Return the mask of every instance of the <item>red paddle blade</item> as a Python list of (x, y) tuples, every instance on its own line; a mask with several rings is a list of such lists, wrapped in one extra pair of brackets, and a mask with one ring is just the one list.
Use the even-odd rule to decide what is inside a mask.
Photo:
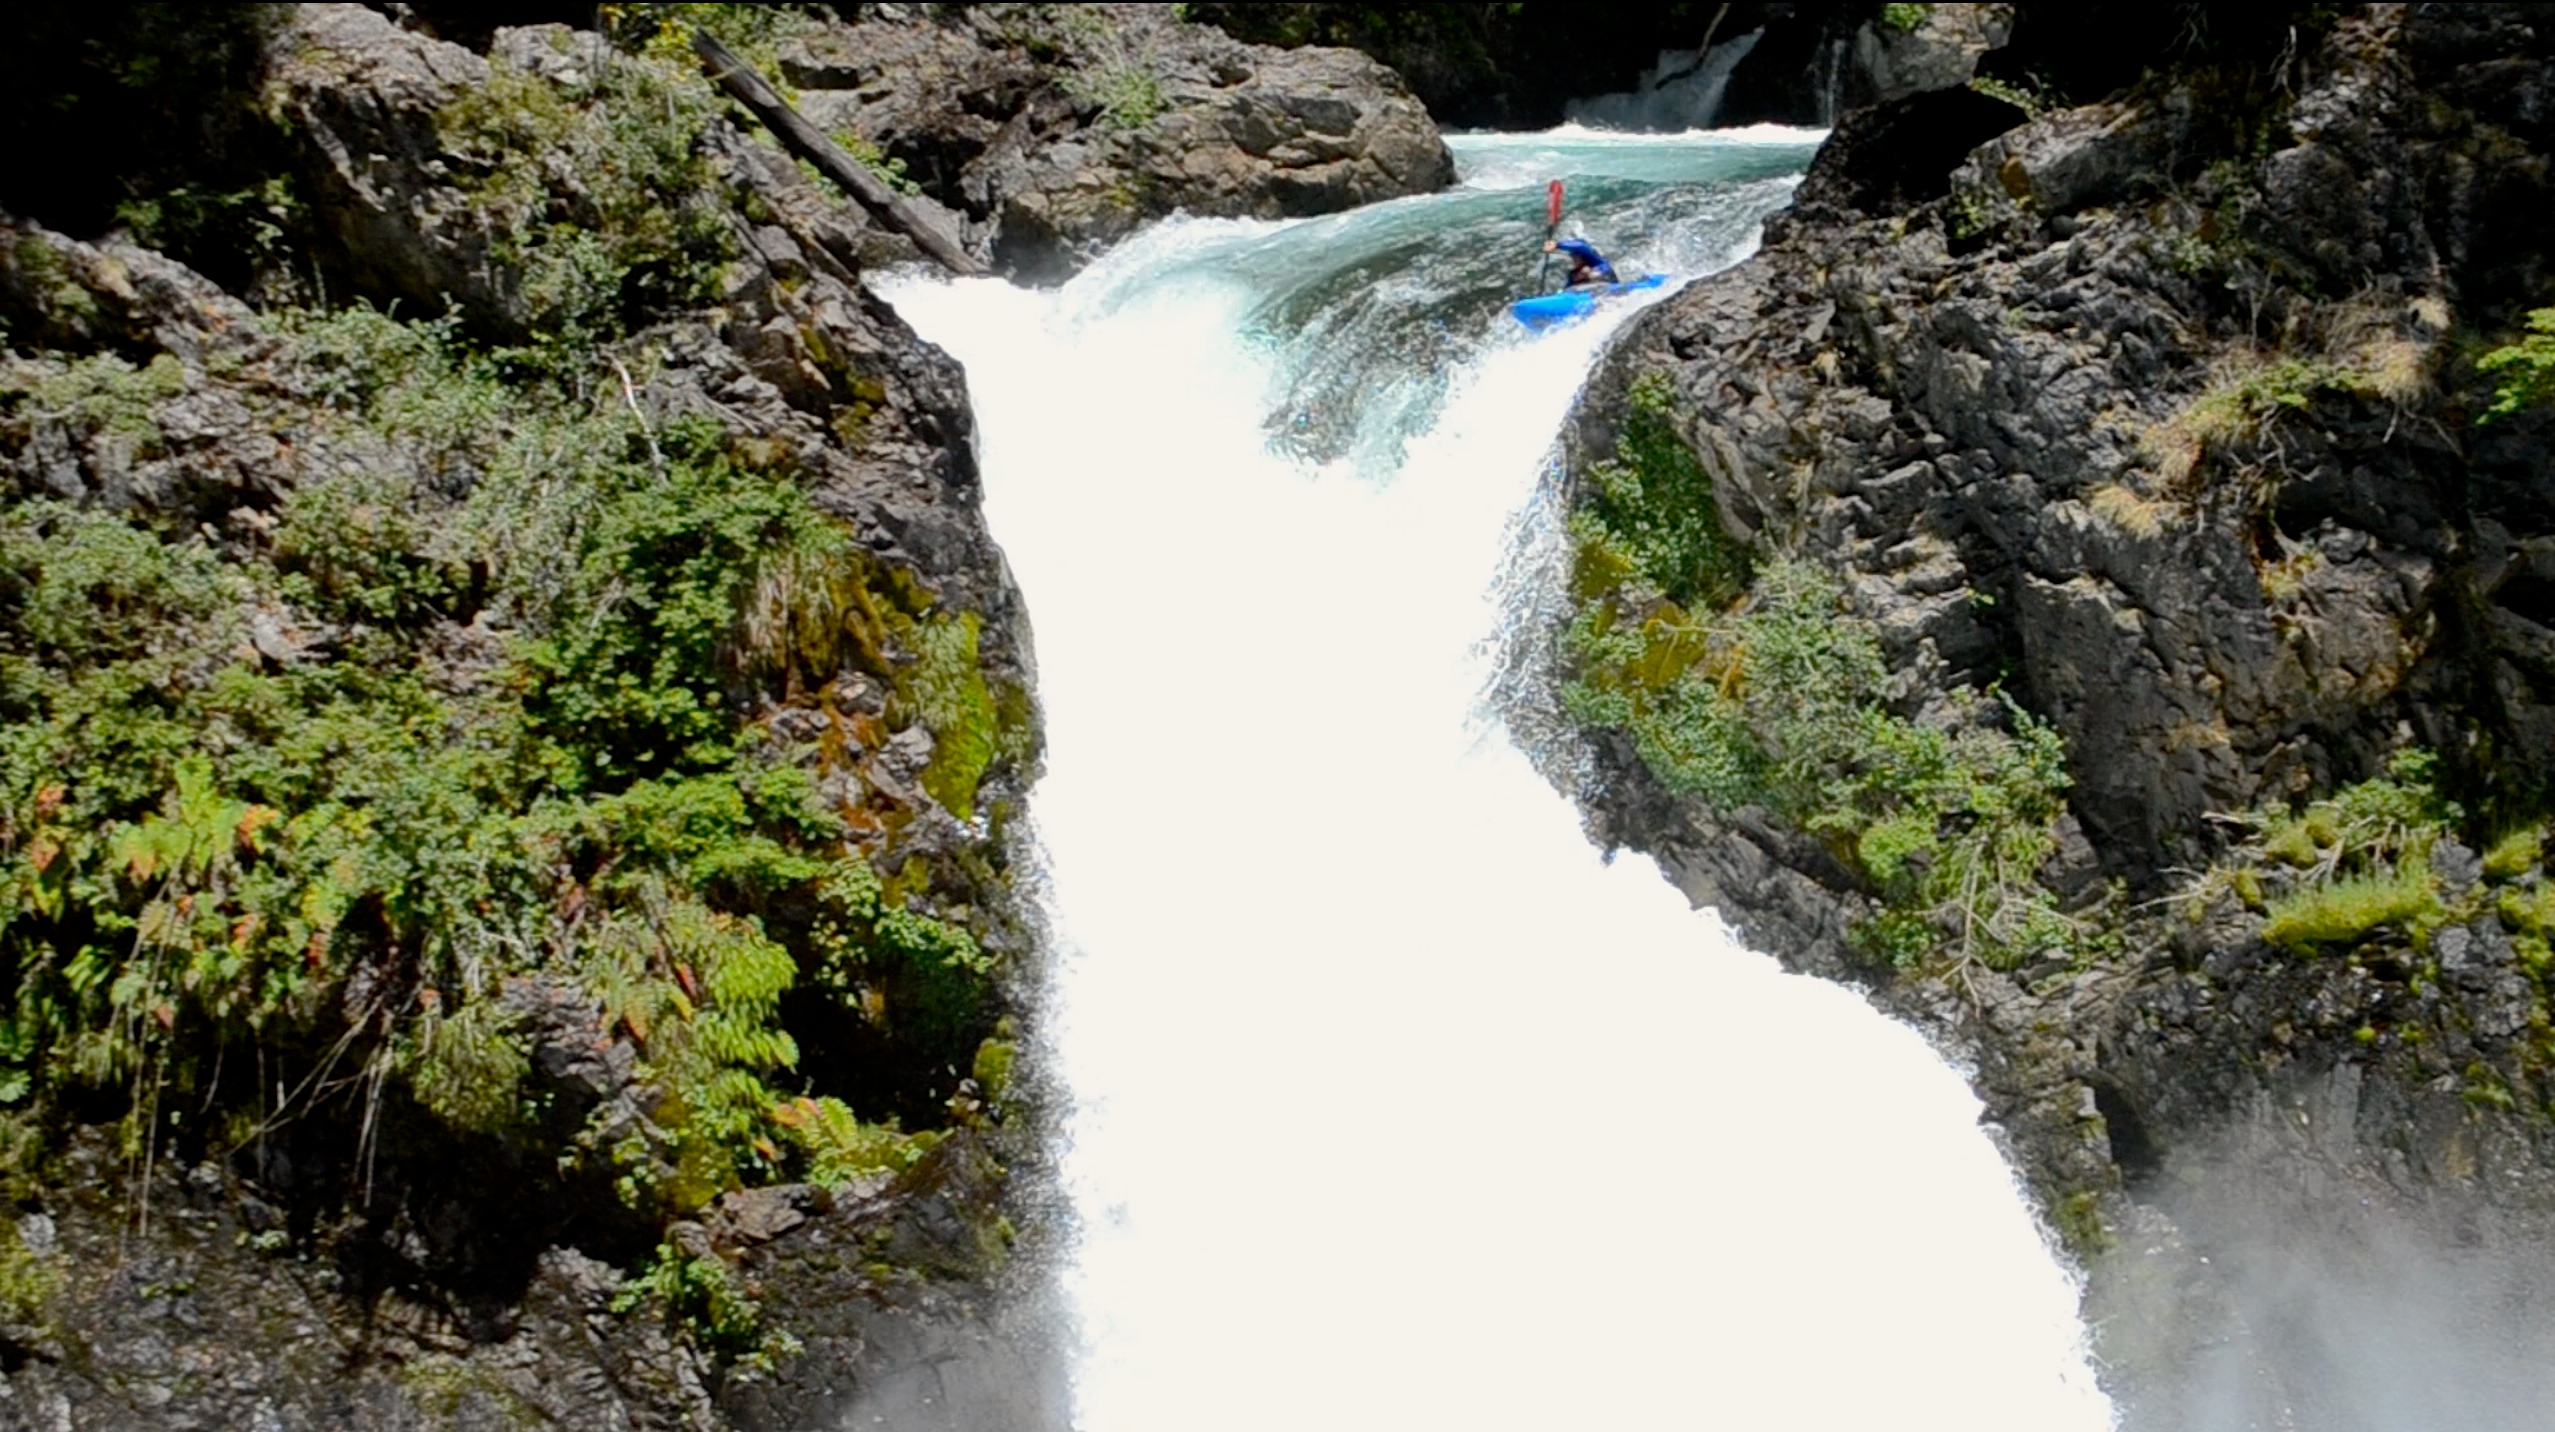
[(1558, 225), (1562, 216), (1564, 196), (1563, 181), (1556, 179), (1550, 182), (1548, 190), (1548, 224)]

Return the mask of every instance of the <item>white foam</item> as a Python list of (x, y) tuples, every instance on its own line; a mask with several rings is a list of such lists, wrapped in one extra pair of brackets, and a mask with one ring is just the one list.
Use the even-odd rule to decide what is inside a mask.
[(1602, 323), (1483, 350), (1388, 485), (1275, 461), (1262, 447), (1271, 348), (1235, 332), (1251, 278), (1171, 262), (1217, 240), (1213, 224), (1158, 229), (1055, 294), (910, 279), (895, 304), (965, 362), (980, 421), (990, 514), (1034, 614), (1051, 752), (1034, 804), (1066, 953), (1055, 1036), (1075, 1104), (1066, 1168), (1086, 1226), (1072, 1283), (1087, 1341), (1076, 1397), (1087, 1432), (1342, 1428), (1939, 1428), (2060, 1432), (2110, 1425), (2079, 1348), (2075, 1286), (2049, 1256), (1955, 1071), (1847, 991), (1786, 975), (1683, 902), (1644, 860), (1601, 861), (1568, 806), (1474, 707), (1506, 530), (1604, 333)]

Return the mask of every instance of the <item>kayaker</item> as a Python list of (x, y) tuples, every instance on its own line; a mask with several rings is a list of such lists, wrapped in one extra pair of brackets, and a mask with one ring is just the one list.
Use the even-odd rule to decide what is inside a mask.
[(1575, 237), (1547, 241), (1544, 248), (1547, 253), (1558, 252), (1568, 256), (1572, 265), (1565, 286), (1575, 287), (1595, 283), (1613, 284), (1619, 281), (1613, 267), (1587, 239)]

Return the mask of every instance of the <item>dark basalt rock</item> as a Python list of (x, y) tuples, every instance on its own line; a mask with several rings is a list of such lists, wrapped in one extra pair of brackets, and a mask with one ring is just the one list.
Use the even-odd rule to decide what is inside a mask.
[(1819, 153), (1796, 196), (1801, 208), (1830, 207), (1847, 212), (1893, 213), (1948, 195), (1953, 169), (1979, 145), (2022, 124), (2027, 116), (2012, 103), (1965, 88), (1954, 88), (1918, 94), (1852, 112), (1841, 121)]
[(1353, 51), (1321, 48), (1286, 50), (1240, 43), (1211, 28), (1175, 21), (1166, 5), (1119, 5), (1084, 28), (1035, 13), (1037, 7), (977, 7), (912, 18), (874, 18), (798, 43), (782, 59), (806, 113), (826, 130), (854, 135), (903, 169), (931, 198), (966, 217), (971, 240), (1005, 272), (1035, 282), (1057, 281), (1139, 226), (1177, 210), (1201, 216), (1275, 218), (1313, 215), (1442, 187), (1453, 180), (1452, 160), (1428, 114), (1393, 72)]
[[(2555, 79), (2546, 33), (2505, 7), (2419, 6), (2352, 14), (2266, 85), (2203, 62), (2177, 66), (2107, 100), (2033, 119), (1941, 94), (1849, 117), (1757, 257), (1631, 324), (1590, 382), (1566, 438), (1573, 467), (1611, 452), (1632, 378), (1663, 373), (1732, 534), (1808, 556), (1842, 575), (1853, 615), (1874, 627), (1915, 711), (1956, 686), (2000, 682), (2067, 738), (2075, 857), (2042, 878), (2071, 902), (2119, 881), (2114, 952), (2083, 963), (1907, 976), (1871, 963), (1845, 937), (1869, 897), (1811, 840), (1671, 797), (1616, 739), (1594, 740), (1584, 802), (1600, 839), (1650, 850), (1681, 887), (1796, 968), (1858, 983), (1962, 1058), (2031, 1188), (2087, 1255), (2114, 1239), (2128, 1263), (2096, 1257), (2092, 1311), (2125, 1329), (2104, 1351), (2139, 1426), (2185, 1426), (2166, 1393), (2197, 1373), (2189, 1342), (2131, 1346), (2161, 1300), (2200, 1325), (2240, 1315), (2245, 1287), (2205, 1261), (2259, 1235), (2261, 1209), (2289, 1209), (2303, 1230), (2346, 1202), (2453, 1244), (2469, 1225), (2515, 1267), (2542, 1268), (2555, 1139), (2535, 1036), (2549, 993), (2490, 914), (2434, 935), (2423, 950), (2387, 935), (2326, 955), (2274, 949), (2236, 898), (2187, 894), (2228, 840), (2218, 816), (2365, 780), (2404, 745), (2439, 750), (2455, 791), (2477, 799), (2545, 790), (2555, 775), (2555, 647), (2542, 572), (2555, 545), (2555, 419), (2541, 411), (2480, 428), (2462, 347), (2499, 341), (2555, 292), (2543, 215), (2555, 211), (2536, 100)], [(2193, 437), (2195, 401), (2283, 357), (2361, 379), (2298, 381), (2272, 418)], [(2276, 1328), (2241, 1333), (2248, 1378), (2307, 1406)], [(2474, 851), (2442, 846), (2432, 858), (2441, 889), (2472, 889)]]

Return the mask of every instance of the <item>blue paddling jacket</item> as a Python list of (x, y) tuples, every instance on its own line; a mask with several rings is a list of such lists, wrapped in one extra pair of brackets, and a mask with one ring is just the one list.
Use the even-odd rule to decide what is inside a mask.
[(1568, 281), (1573, 285), (1590, 282), (1615, 283), (1619, 281), (1613, 268), (1597, 249), (1584, 238), (1572, 237), (1559, 240), (1553, 246), (1556, 250), (1569, 256), (1573, 264)]

